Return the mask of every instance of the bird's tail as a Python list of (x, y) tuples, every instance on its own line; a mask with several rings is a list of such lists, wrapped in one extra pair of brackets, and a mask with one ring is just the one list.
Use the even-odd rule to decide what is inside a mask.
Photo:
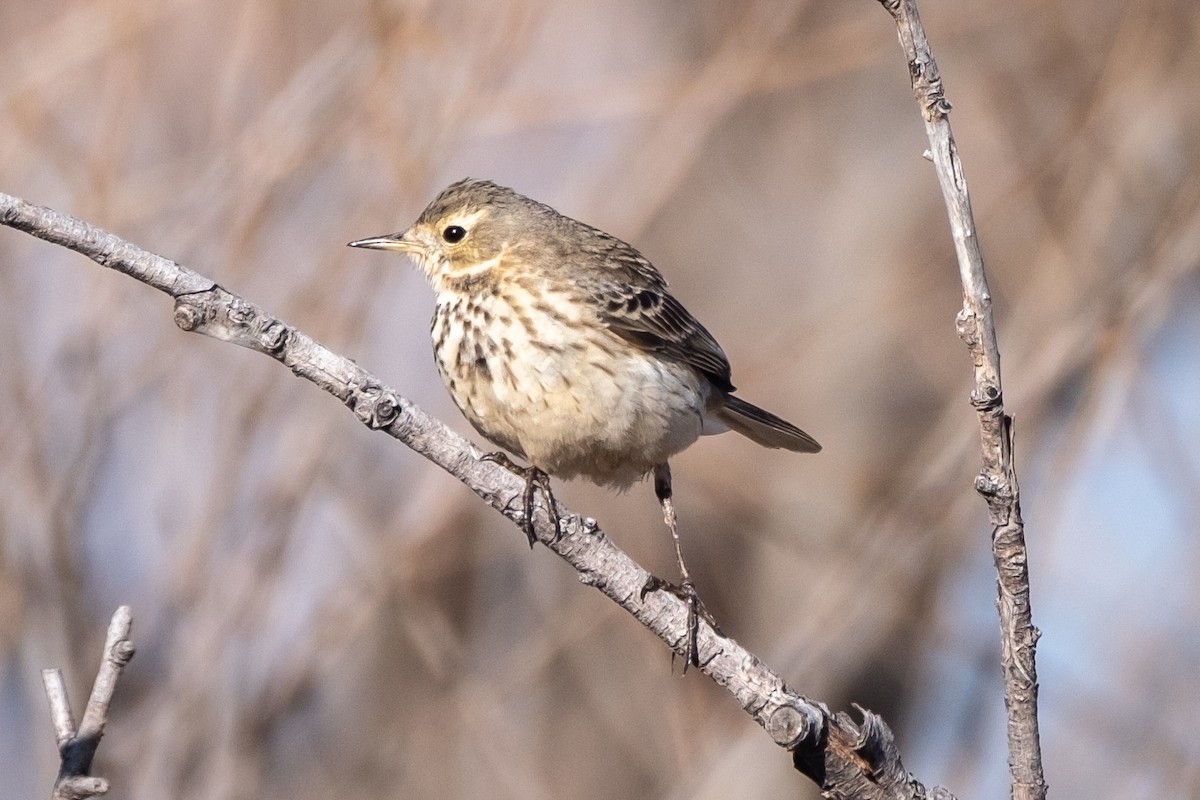
[(785, 449), (796, 452), (807, 453), (815, 453), (821, 451), (821, 445), (805, 432), (788, 422), (756, 406), (732, 395), (726, 395), (724, 406), (717, 412), (717, 416), (730, 428), (764, 447)]

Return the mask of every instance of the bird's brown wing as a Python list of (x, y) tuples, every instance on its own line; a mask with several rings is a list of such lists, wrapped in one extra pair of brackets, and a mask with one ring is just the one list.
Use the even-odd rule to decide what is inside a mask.
[(595, 242), (605, 265), (603, 273), (584, 287), (592, 297), (601, 322), (626, 341), (642, 349), (688, 364), (709, 378), (716, 387), (726, 392), (734, 391), (728, 359), (715, 339), (667, 289), (666, 281), (650, 262), (631, 246), (603, 233), (603, 239)]

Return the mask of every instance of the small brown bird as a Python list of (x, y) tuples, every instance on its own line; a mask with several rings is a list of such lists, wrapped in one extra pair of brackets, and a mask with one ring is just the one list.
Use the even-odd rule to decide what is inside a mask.
[[(525, 477), (525, 521), (530, 543), (534, 543), (532, 516), (535, 484), (543, 489), (551, 517), (556, 517), (546, 474), (564, 478), (582, 477), (620, 490), (654, 472), (656, 493), (673, 536), (682, 577), (680, 588), (652, 578), (643, 592), (666, 587), (688, 600), (693, 632), (700, 605), (682, 557), (671, 496), (669, 460), (702, 436), (732, 429), (763, 446), (816, 453), (821, 445), (798, 427), (733, 395), (730, 364), (714, 337), (668, 292), (665, 279), (649, 261), (627, 243), (490, 181), (468, 179), (450, 185), (436, 197), (406, 232), (354, 241), (349, 246), (407, 252), (423, 270), (438, 295), (431, 327), (436, 365), (453, 400), (473, 427), (488, 440), (531, 463), (528, 469), (517, 468), (502, 453), (488, 456)], [(694, 640), (687, 656), (694, 664)]]

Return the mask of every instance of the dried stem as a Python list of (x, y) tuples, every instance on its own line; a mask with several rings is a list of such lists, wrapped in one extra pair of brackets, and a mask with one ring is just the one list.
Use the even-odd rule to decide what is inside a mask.
[[(188, 268), (143, 250), (84, 222), (0, 193), (0, 223), (77, 251), (174, 297), (174, 320), (182, 330), (200, 333), (266, 354), (341, 400), (366, 426), (388, 433), (451, 474), (524, 531), (523, 502), (524, 480), (499, 465), (483, 460), (471, 444), (347, 358), (328, 350), (310, 337)], [(741, 707), (781, 746), (793, 752), (793, 763), (831, 798), (952, 798), (943, 788), (929, 791), (904, 770), (891, 733), (880, 717), (863, 710), (863, 723), (855, 724), (847, 714), (832, 714), (826, 706), (797, 694), (755, 656), (702, 621), (697, 638), (699, 669), (732, 694)], [(688, 644), (687, 606), (668, 591), (640, 595), (649, 575), (602, 532), (594, 521), (558, 508), (562, 537), (555, 538), (555, 526), (540, 503), (533, 524), (538, 539), (575, 568), (583, 582), (599, 589), (682, 656)]]
[(1046, 796), (1039, 737), (1035, 651), (1039, 633), (1032, 623), (1027, 555), (1013, 456), (1013, 419), (1004, 413), (998, 348), (989, 292), (965, 179), (948, 120), (951, 107), (944, 94), (940, 75), (918, 16), (915, 0), (880, 0), (896, 22), (917, 101), (920, 106), (930, 144), (929, 154), (935, 167), (948, 212), (964, 293), (964, 304), (956, 319), (957, 331), (969, 349), (974, 366), (974, 385), (970, 396), (980, 422), (983, 467), (974, 484), (987, 502), (993, 529), (993, 553), (998, 575), (998, 597), (1012, 795), (1019, 800), (1039, 800)]
[(107, 633), (101, 664), (80, 727), (76, 730), (61, 669), (43, 669), (43, 678), (61, 761), (60, 768), (52, 796), (54, 800), (81, 800), (106, 794), (109, 787), (107, 780), (89, 776), (92, 761), (104, 732), (110, 703), (122, 670), (135, 653), (129, 638), (132, 622), (129, 606), (121, 606), (113, 615)]

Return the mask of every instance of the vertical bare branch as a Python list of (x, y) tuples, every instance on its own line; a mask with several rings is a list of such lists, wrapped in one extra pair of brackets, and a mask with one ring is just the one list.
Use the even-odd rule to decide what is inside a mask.
[(81, 800), (106, 794), (109, 786), (106, 780), (89, 776), (92, 761), (104, 732), (109, 706), (122, 670), (134, 654), (134, 647), (129, 638), (132, 622), (129, 606), (120, 606), (113, 615), (108, 630), (101, 663), (80, 727), (76, 732), (61, 670), (47, 669), (42, 672), (61, 760), (60, 771), (54, 787), (53, 800)]
[(956, 319), (957, 330), (970, 351), (974, 367), (974, 386), (970, 397), (980, 421), (983, 466), (974, 484), (987, 501), (993, 529), (993, 553), (998, 575), (998, 607), (1000, 619), (1012, 795), (1020, 800), (1045, 798), (1046, 790), (1042, 766), (1037, 711), (1035, 648), (1039, 633), (1032, 623), (1029, 594), (1028, 562), (1019, 501), (1019, 490), (1013, 463), (1013, 422), (1003, 409), (1000, 362), (989, 291), (965, 179), (948, 119), (951, 106), (945, 97), (940, 75), (918, 16), (915, 0), (880, 0), (896, 22), (915, 95), (920, 106), (930, 144), (929, 154), (936, 170), (948, 212), (964, 293), (964, 304)]

